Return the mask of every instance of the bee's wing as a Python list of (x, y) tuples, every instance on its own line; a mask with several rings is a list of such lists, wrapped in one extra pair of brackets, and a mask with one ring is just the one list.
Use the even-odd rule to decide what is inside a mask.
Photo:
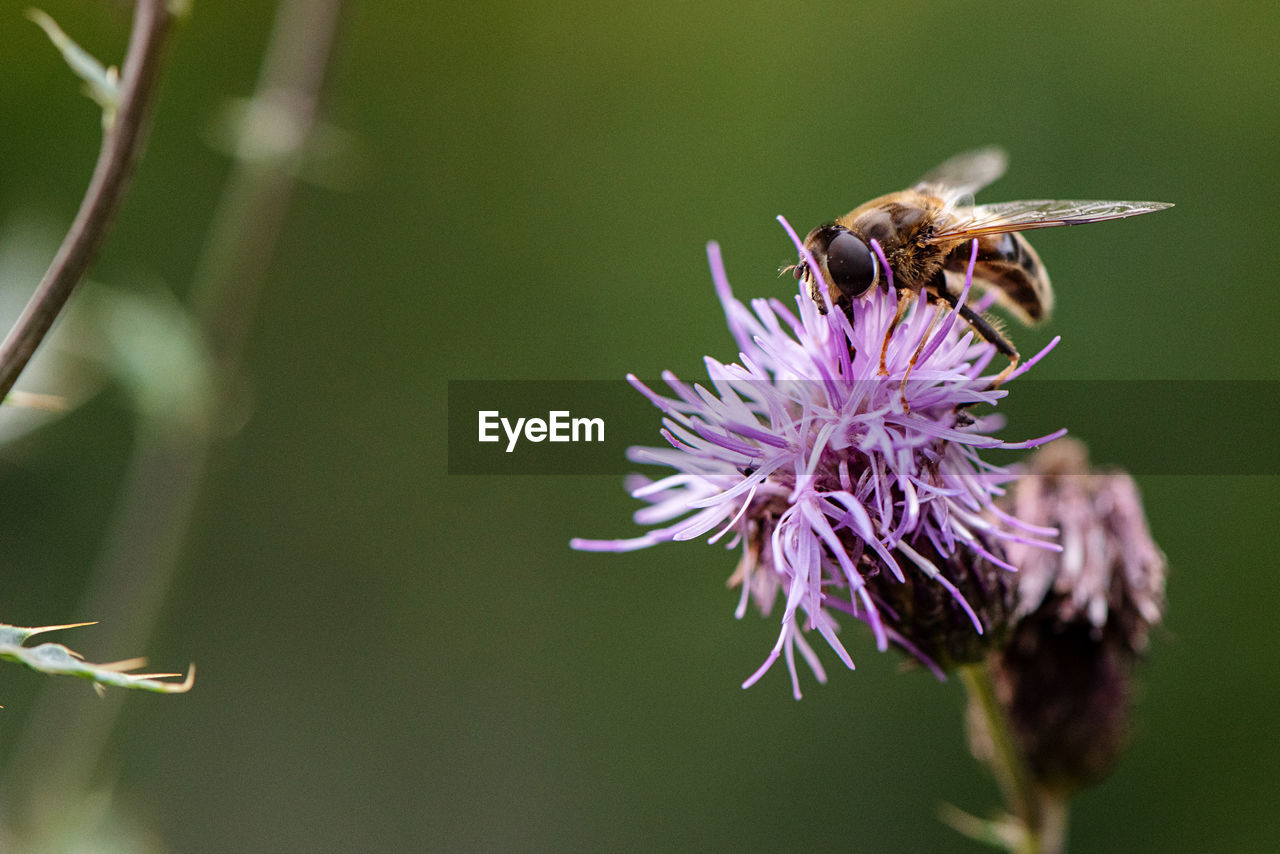
[(1134, 216), (1173, 207), (1171, 203), (1139, 201), (1024, 200), (977, 206), (966, 213), (958, 212), (944, 228), (933, 235), (928, 242), (935, 243), (970, 238), (984, 235), (1049, 227), (1075, 225)]
[(996, 180), (1004, 173), (1007, 166), (1007, 156), (1001, 148), (988, 147), (963, 153), (951, 158), (920, 179), (915, 188), (940, 198), (947, 204), (955, 203), (966, 196), (971, 204), (973, 194)]

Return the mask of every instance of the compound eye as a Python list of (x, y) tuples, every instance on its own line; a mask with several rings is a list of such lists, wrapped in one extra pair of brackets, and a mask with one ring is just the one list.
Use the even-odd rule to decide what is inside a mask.
[(827, 269), (832, 281), (846, 297), (854, 298), (864, 294), (876, 282), (878, 270), (876, 259), (867, 245), (850, 231), (842, 230), (831, 239), (827, 247), (826, 260)]

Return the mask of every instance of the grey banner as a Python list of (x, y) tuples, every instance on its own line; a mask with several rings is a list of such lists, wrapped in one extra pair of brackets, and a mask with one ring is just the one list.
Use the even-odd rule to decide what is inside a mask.
[[(1009, 385), (1009, 395), (995, 407), (976, 405), (973, 415), (1003, 414), (1008, 421), (995, 435), (1008, 442), (1020, 442), (1063, 428), (1089, 446), (1095, 465), (1121, 467), (1134, 474), (1197, 475), (1280, 475), (1280, 448), (1275, 439), (1280, 426), (1280, 381), (1170, 380), (1069, 381), (1020, 379)], [(667, 446), (659, 433), (663, 414), (626, 381), (454, 381), (449, 382), (448, 470), (450, 474), (587, 474), (618, 475), (641, 468), (626, 459), (625, 450), (631, 445)], [(988, 450), (983, 458), (1002, 464), (1015, 463), (1026, 451)], [(644, 383), (664, 396), (674, 396), (660, 379)]]

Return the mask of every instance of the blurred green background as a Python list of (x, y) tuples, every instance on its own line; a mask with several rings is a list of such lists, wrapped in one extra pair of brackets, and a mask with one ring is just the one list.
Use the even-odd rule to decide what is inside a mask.
[[(198, 662), (197, 687), (185, 697), (130, 696), (91, 781), (114, 793), (107, 813), (172, 851), (656, 850), (980, 851), (934, 818), (942, 801), (979, 813), (998, 802), (994, 785), (966, 754), (960, 688), (902, 668), (851, 626), (855, 673), (821, 650), (832, 680), (793, 702), (783, 669), (741, 691), (777, 635), (777, 617), (733, 621), (732, 554), (698, 543), (612, 556), (570, 552), (568, 539), (634, 534), (620, 477), (447, 477), (445, 386), (449, 379), (608, 379), (669, 369), (696, 380), (704, 354), (735, 358), (703, 259), (706, 240), (720, 240), (739, 296), (790, 295), (776, 269), (794, 255), (775, 214), (803, 229), (913, 180), (956, 151), (996, 142), (1010, 151), (1011, 172), (978, 200), (1054, 197), (1164, 199), (1177, 208), (1122, 223), (1040, 232), (1033, 239), (1054, 279), (1060, 307), (1047, 329), (1015, 332), (1024, 354), (1060, 333), (1064, 343), (1034, 371), (1039, 378), (1280, 379), (1273, 354), (1280, 299), (1275, 263), (1280, 18), (1266, 3), (942, 3), (872, 8), (836, 3), (508, 3), (348, 3), (324, 101), (327, 120), (356, 140), (339, 165), (346, 187), (300, 186), (271, 265), (246, 352), (243, 427), (217, 444), (159, 623), (143, 649), (102, 647), (102, 625), (59, 638), (99, 662), (144, 653), (163, 670)], [(1280, 830), (1275, 643), (1277, 478), (1141, 476), (1154, 535), (1170, 557), (1169, 614), (1144, 673), (1132, 748), (1113, 778), (1075, 803), (1073, 851), (1273, 851)], [(271, 2), (198, 2), (172, 48), (146, 159), (92, 278), (123, 290), (165, 286), (184, 299), (231, 161), (206, 142), (226, 99), (251, 94), (274, 13)], [(6, 622), (29, 625), (97, 618), (83, 604), (138, 431), (121, 388), (110, 385), (74, 411), (0, 450)], [(14, 315), (73, 214), (98, 149), (98, 117), (42, 34), (9, 2), (0, 7), (6, 55), (0, 89), (0, 219)], [(34, 713), (48, 678), (3, 667), (0, 749), (8, 818), (42, 770), (40, 746), (72, 735)], [(42, 7), (102, 59), (122, 55), (129, 12), (113, 5), (63, 0)], [(1101, 398), (1070, 427), (1077, 436), (1124, 418), (1124, 400)], [(105, 704), (78, 682), (57, 701), (91, 717)], [(19, 386), (59, 394), (56, 380)], [(1098, 444), (1097, 459), (1124, 464)]]

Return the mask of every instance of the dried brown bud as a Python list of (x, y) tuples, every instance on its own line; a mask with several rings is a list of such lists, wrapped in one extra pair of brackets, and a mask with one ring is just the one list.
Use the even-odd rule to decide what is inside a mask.
[(1126, 742), (1132, 693), (1131, 669), (1148, 642), (1149, 628), (1161, 620), (1166, 564), (1163, 555), (1152, 541), (1136, 486), (1126, 473), (1091, 471), (1083, 444), (1062, 439), (1035, 454), (1013, 490), (1011, 511), (1024, 522), (1060, 528), (1061, 554), (1014, 545), (1008, 550), (1011, 562), (1019, 567), (1014, 624), (1005, 647), (992, 657), (991, 670), (997, 697), (1005, 709), (1014, 737), (1038, 784), (1067, 792), (1096, 782), (1110, 773)]

